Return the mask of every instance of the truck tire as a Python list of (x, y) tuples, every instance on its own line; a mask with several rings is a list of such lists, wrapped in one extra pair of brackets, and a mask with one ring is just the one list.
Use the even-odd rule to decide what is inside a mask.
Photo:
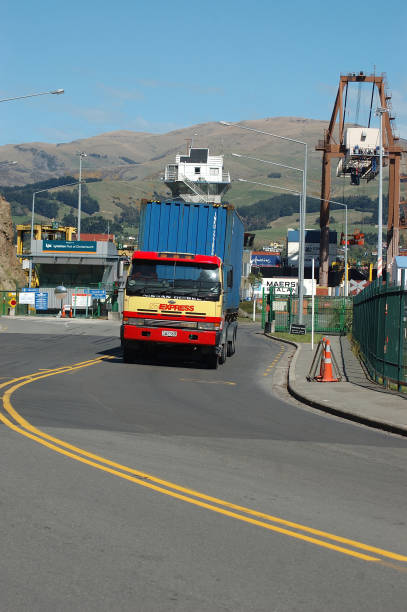
[(227, 342), (224, 342), (222, 345), (221, 352), (219, 356), (219, 364), (222, 365), (226, 362), (227, 354)]
[(209, 354), (206, 358), (206, 363), (208, 368), (211, 369), (217, 369), (219, 364), (219, 358), (216, 352), (214, 352)]
[(133, 363), (134, 359), (134, 352), (128, 345), (124, 344), (123, 347), (122, 352), (123, 350), (123, 359), (124, 363)]
[(227, 342), (227, 355), (228, 357), (232, 356), (235, 353), (236, 349), (236, 332), (234, 332), (232, 340)]

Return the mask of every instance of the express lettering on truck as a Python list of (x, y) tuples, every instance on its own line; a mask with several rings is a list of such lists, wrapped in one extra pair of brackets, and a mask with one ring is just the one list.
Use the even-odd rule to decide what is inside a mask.
[(167, 304), (160, 304), (159, 307), (160, 310), (173, 311), (181, 311), (179, 312), (186, 311), (190, 312), (194, 311), (195, 306), (191, 305), (187, 305)]

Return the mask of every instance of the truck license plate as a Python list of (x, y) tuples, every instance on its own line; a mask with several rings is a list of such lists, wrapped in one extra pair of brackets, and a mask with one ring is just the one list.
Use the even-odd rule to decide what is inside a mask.
[(162, 330), (162, 336), (171, 337), (176, 337), (177, 335), (177, 331)]

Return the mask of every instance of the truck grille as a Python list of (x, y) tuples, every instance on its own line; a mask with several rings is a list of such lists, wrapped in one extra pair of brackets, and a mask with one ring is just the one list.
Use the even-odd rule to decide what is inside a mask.
[(197, 327), (197, 321), (178, 321), (163, 319), (145, 319), (144, 324), (145, 327), (163, 327), (196, 329)]

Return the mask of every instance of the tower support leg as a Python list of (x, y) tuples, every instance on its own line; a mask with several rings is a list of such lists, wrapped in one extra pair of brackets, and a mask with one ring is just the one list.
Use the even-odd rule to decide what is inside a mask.
[(321, 230), (320, 245), (319, 282), (320, 286), (328, 287), (329, 255), (329, 204), (331, 184), (331, 156), (324, 151), (323, 160), (323, 167), (321, 193), (320, 218), (320, 228)]

